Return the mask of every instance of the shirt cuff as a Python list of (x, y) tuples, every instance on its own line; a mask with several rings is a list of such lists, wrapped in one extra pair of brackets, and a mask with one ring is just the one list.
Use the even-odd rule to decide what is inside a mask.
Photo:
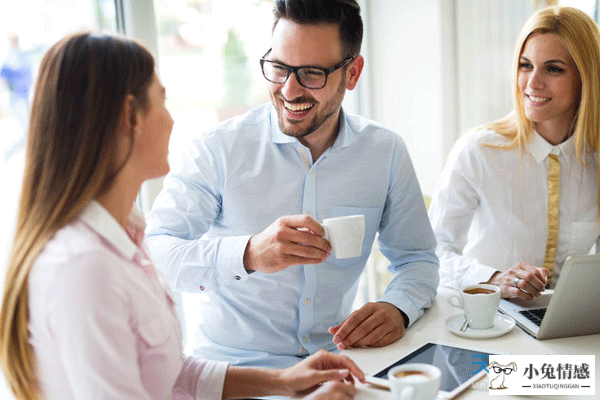
[(193, 356), (183, 356), (183, 361), (180, 374), (173, 388), (172, 395), (173, 400), (188, 400), (192, 398), (197, 399), (218, 400), (222, 399), (225, 377), (229, 363), (225, 362), (211, 361), (203, 360)]
[(221, 238), (217, 255), (216, 265), (219, 266), (219, 278), (222, 284), (226, 285), (234, 281), (242, 281), (248, 279), (248, 271), (245, 270), (243, 263), (244, 254), (251, 235), (247, 235), (245, 236), (225, 237)]
[(229, 362), (208, 362), (204, 366), (201, 373), (198, 378), (195, 396), (196, 399), (222, 399), (225, 378)]
[(386, 302), (392, 304), (408, 317), (408, 321), (405, 321), (405, 328), (410, 327), (422, 314), (422, 310), (415, 305), (410, 299), (409, 297), (405, 295), (401, 292), (393, 291), (388, 291), (377, 301), (382, 302)]
[(481, 265), (471, 274), (469, 274), (469, 279), (463, 280), (463, 287), (465, 286), (477, 284), (488, 281), (492, 276), (496, 272), (498, 272), (498, 270), (488, 266)]

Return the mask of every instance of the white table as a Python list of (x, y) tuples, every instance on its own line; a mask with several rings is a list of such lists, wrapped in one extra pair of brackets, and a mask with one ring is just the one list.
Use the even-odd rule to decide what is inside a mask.
[[(511, 331), (503, 336), (497, 338), (480, 340), (458, 337), (446, 329), (445, 320), (452, 315), (461, 313), (459, 309), (454, 308), (447, 304), (446, 298), (452, 292), (449, 288), (440, 287), (433, 305), (417, 322), (408, 329), (404, 337), (394, 343), (382, 348), (365, 348), (345, 350), (341, 353), (353, 359), (366, 374), (377, 372), (407, 354), (412, 350), (428, 342), (453, 345), (461, 347), (487, 351), (494, 354), (537, 355), (551, 354), (556, 355), (587, 355), (591, 354), (595, 355), (596, 367), (595, 380), (596, 396), (535, 396), (536, 399), (550, 399), (571, 400), (600, 399), (600, 335), (592, 335), (558, 339), (542, 340), (537, 340), (523, 331), (517, 326)], [(471, 387), (456, 398), (462, 400), (477, 400), (486, 398), (497, 399), (512, 399), (519, 400), (532, 397), (516, 396), (490, 396), (487, 389), (478, 389)], [(359, 393), (356, 400), (387, 399), (391, 398), (390, 392), (375, 387), (358, 383)]]

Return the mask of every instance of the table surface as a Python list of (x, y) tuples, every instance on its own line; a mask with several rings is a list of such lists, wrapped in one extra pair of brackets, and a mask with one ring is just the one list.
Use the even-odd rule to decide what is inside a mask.
[[(407, 330), (405, 336), (396, 342), (381, 348), (363, 348), (346, 350), (341, 352), (355, 361), (365, 374), (374, 373), (406, 355), (411, 351), (428, 342), (452, 345), (459, 347), (485, 351), (496, 354), (533, 355), (595, 355), (596, 365), (595, 378), (596, 396), (535, 396), (536, 399), (552, 399), (571, 400), (596, 399), (600, 398), (600, 369), (598, 363), (600, 352), (600, 335), (591, 335), (566, 338), (543, 340), (537, 340), (523, 331), (517, 326), (503, 336), (489, 339), (470, 339), (457, 336), (451, 333), (446, 327), (445, 320), (454, 315), (462, 312), (446, 303), (446, 298), (453, 292), (450, 288), (440, 287), (436, 298), (432, 307), (425, 311), (424, 315)], [(489, 396), (487, 388), (476, 388), (471, 386), (464, 392), (455, 398), (459, 400), (472, 400), (485, 398), (502, 399), (523, 399), (523, 396), (503, 395)], [(358, 393), (356, 400), (391, 399), (390, 391), (379, 389), (372, 385), (357, 383)], [(481, 382), (488, 379), (484, 377)]]

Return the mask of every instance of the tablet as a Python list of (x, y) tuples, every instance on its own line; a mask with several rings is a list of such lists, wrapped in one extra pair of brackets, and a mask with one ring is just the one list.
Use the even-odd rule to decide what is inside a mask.
[(425, 363), (437, 366), (441, 371), (441, 383), (438, 397), (443, 398), (452, 399), (466, 389), (473, 383), (479, 380), (487, 373), (485, 369), (489, 362), (489, 355), (492, 353), (446, 345), (431, 343), (427, 343), (404, 357), (375, 373), (370, 375), (366, 378), (369, 383), (387, 388), (389, 388), (389, 384), (387, 375), (389, 370), (398, 365), (409, 363)]

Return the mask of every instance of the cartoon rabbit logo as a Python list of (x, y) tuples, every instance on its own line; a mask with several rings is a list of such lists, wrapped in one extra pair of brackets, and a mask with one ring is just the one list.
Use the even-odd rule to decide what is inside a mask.
[(489, 389), (496, 390), (503, 389), (508, 388), (504, 385), (506, 376), (517, 370), (517, 365), (513, 362), (507, 365), (502, 365), (495, 361), (489, 364), (490, 373), (492, 370), (497, 376), (489, 381)]

